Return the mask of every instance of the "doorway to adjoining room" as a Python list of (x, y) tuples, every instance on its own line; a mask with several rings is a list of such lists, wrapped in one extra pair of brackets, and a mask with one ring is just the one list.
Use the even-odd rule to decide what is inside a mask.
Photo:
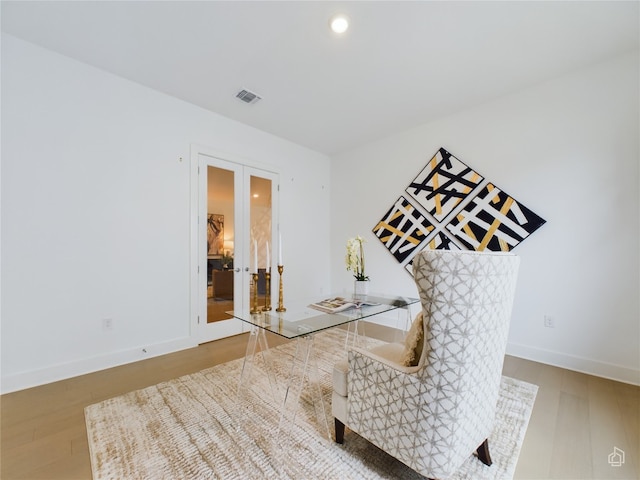
[[(264, 305), (267, 293), (266, 270), (271, 265), (277, 207), (278, 177), (276, 173), (218, 157), (199, 150), (194, 155), (197, 161), (192, 172), (198, 183), (198, 211), (194, 226), (197, 230), (197, 275), (194, 290), (194, 323), (199, 344), (244, 332), (244, 324), (227, 313), (247, 307), (254, 298), (255, 290), (260, 306)], [(258, 280), (254, 281), (256, 271)]]
[(234, 197), (234, 171), (207, 165), (207, 323), (230, 319), (230, 316), (224, 312), (234, 309), (234, 231), (235, 206)]
[[(235, 209), (234, 200), (234, 172), (213, 166), (207, 166), (207, 173), (207, 323), (230, 319), (226, 312), (234, 309), (234, 272), (238, 267), (234, 268), (235, 229), (234, 224)], [(266, 295), (266, 279), (267, 257), (271, 256), (272, 220), (272, 180), (251, 175), (250, 180), (250, 237), (252, 241), (251, 249), (262, 244), (264, 252), (260, 252), (260, 248), (251, 258), (260, 257), (264, 266), (258, 269), (258, 279), (256, 284), (250, 281), (250, 298), (254, 298), (254, 291), (257, 287), (258, 302), (263, 305)]]

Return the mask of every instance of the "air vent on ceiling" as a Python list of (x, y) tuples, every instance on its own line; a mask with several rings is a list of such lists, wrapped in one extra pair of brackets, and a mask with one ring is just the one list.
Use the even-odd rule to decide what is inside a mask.
[(249, 104), (253, 104), (259, 101), (261, 98), (260, 96), (254, 93), (244, 89), (242, 90), (236, 94), (236, 98), (237, 98), (242, 101)]

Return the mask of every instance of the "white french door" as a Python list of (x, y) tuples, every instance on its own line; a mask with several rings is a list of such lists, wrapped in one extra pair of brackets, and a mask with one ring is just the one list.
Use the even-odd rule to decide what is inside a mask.
[[(197, 218), (193, 230), (198, 240), (191, 245), (197, 249), (197, 258), (193, 254), (195, 286), (192, 290), (193, 330), (198, 344), (241, 333), (248, 330), (244, 323), (229, 316), (224, 312), (240, 308), (252, 298), (253, 289), (257, 289), (261, 298), (272, 292), (265, 292), (264, 271), (267, 266), (267, 258), (273, 259), (277, 205), (278, 175), (269, 171), (241, 163), (230, 158), (198, 149), (192, 153), (192, 163), (197, 163), (197, 173), (192, 164), (192, 173), (197, 179)], [(252, 274), (258, 268), (262, 272), (257, 283), (253, 283)]]

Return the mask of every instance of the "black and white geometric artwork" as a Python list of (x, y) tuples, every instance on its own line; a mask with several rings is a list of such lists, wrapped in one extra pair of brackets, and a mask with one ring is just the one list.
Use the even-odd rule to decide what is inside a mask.
[(423, 248), (453, 250), (460, 249), (500, 251), (510, 251), (544, 224), (545, 220), (504, 192), (443, 148), (440, 148), (424, 168), (406, 189), (407, 197), (401, 196), (387, 212), (380, 222), (374, 227), (373, 232), (400, 263), (411, 273), (412, 258)]
[(406, 190), (408, 194), (427, 210), (438, 222), (442, 222), (456, 206), (468, 196), (475, 187), (479, 185), (483, 177), (452, 155), (444, 148), (440, 148), (432, 158), (428, 164), (411, 183)]
[[(454, 243), (450, 237), (445, 234), (445, 232), (439, 231), (430, 237), (424, 245), (422, 249), (428, 248), (434, 250), (461, 250), (458, 244)], [(405, 269), (413, 276), (413, 258), (416, 255), (413, 255), (410, 261), (405, 265)], [(415, 254), (417, 254), (419, 250), (414, 250)]]
[(403, 262), (427, 237), (434, 227), (408, 200), (401, 196), (387, 212), (379, 223), (373, 228), (374, 233), (399, 262)]
[(544, 224), (545, 220), (490, 183), (464, 207), (446, 227), (454, 237), (461, 241), (466, 247), (473, 250), (482, 251), (486, 249), (492, 251), (510, 251), (532, 233)]
[(455, 243), (452, 240), (444, 231), (439, 231), (429, 238), (424, 247), (434, 250), (460, 250), (461, 248)]

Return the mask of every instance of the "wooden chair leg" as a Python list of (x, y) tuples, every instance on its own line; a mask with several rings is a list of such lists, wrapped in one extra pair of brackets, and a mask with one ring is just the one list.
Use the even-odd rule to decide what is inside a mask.
[(345, 425), (339, 420), (336, 418), (334, 419), (335, 425), (335, 439), (336, 443), (343, 444), (344, 440)]
[(477, 448), (476, 452), (480, 461), (485, 465), (490, 466), (492, 462), (489, 451), (488, 439), (485, 439), (483, 443)]

